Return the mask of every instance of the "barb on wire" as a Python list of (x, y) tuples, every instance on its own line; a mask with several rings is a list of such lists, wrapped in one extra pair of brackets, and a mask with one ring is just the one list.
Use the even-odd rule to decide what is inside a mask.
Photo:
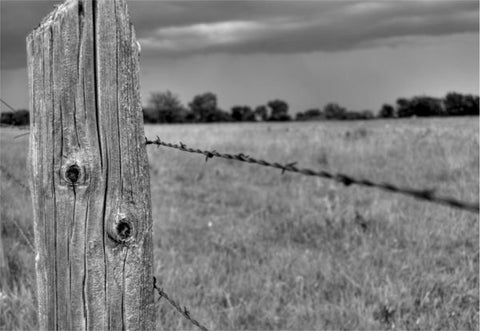
[(282, 175), (284, 174), (286, 170), (292, 167), (297, 166), (295, 165), (299, 162), (291, 162), (293, 163), (286, 164), (282, 170)]
[(196, 320), (191, 316), (190, 312), (185, 305), (183, 308), (176, 302), (167, 295), (162, 288), (157, 287), (156, 283), (156, 279), (157, 278), (153, 277), (154, 284), (154, 288), (158, 293), (161, 300), (162, 296), (164, 298), (181, 314), (194, 325), (203, 331), (209, 331), (206, 327), (202, 325)]
[(454, 198), (437, 196), (432, 189), (419, 189), (403, 188), (389, 183), (379, 182), (375, 182), (365, 179), (358, 179), (345, 174), (337, 173), (332, 173), (321, 170), (317, 171), (305, 168), (300, 168), (296, 166), (296, 162), (286, 164), (282, 164), (275, 162), (271, 162), (260, 159), (256, 159), (242, 153), (234, 155), (230, 154), (220, 153), (214, 150), (210, 151), (187, 147), (184, 143), (176, 144), (164, 142), (158, 136), (156, 140), (150, 140), (146, 138), (146, 145), (152, 145), (163, 146), (192, 153), (202, 154), (206, 156), (206, 161), (211, 158), (216, 157), (261, 165), (281, 169), (283, 174), (286, 171), (293, 172), (309, 176), (313, 176), (330, 179), (339, 182), (346, 186), (355, 185), (378, 188), (383, 190), (410, 196), (415, 198), (453, 207), (475, 213), (479, 214), (479, 204), (461, 201)]

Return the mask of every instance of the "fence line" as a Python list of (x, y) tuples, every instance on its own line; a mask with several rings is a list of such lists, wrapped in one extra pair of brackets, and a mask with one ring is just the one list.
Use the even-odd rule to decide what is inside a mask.
[(146, 145), (152, 145), (163, 146), (191, 153), (201, 154), (205, 155), (205, 161), (211, 158), (216, 157), (250, 163), (257, 164), (263, 166), (276, 168), (282, 170), (282, 174), (286, 171), (293, 172), (309, 176), (314, 176), (333, 180), (345, 185), (345, 186), (356, 185), (376, 188), (413, 197), (417, 199), (453, 207), (475, 213), (479, 213), (479, 204), (461, 201), (454, 198), (437, 196), (435, 194), (435, 190), (431, 189), (419, 189), (403, 188), (389, 183), (381, 182), (374, 182), (370, 180), (356, 178), (340, 173), (331, 173), (323, 170), (317, 171), (305, 168), (299, 168), (296, 166), (297, 162), (282, 164), (275, 162), (271, 162), (251, 157), (242, 153), (236, 154), (230, 154), (220, 153), (215, 150), (210, 151), (187, 147), (184, 143), (175, 144), (162, 141), (158, 136), (156, 140), (151, 140), (145, 138)]

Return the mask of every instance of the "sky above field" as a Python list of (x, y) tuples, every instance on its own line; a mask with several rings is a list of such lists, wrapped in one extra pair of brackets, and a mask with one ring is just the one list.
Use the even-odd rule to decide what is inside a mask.
[[(170, 90), (178, 95), (185, 105), (196, 95), (209, 91), (217, 94), (220, 107), (228, 111), (232, 105), (260, 105), (276, 98), (288, 101), (292, 113), (310, 108), (320, 108), (329, 102), (336, 102), (353, 110), (369, 109), (377, 111), (384, 102), (394, 103), (397, 98), (425, 94), (439, 97), (450, 91), (479, 94), (479, 1), (446, 0), (410, 1), (387, 0), (375, 1), (168, 1), (146, 1), (132, 0), (127, 2), (141, 47), (141, 91), (143, 104), (147, 104), (150, 92)], [(1, 0), (1, 73), (0, 90), (1, 98), (16, 108), (28, 108), (25, 37), (59, 1), (18, 1)]]

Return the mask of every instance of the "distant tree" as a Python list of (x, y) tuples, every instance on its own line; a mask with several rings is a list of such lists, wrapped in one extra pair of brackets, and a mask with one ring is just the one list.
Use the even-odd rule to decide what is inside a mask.
[(452, 116), (477, 115), (479, 115), (479, 96), (469, 95), (464, 95), (459, 93), (453, 92), (448, 92), (443, 101), (444, 106), (446, 114)]
[(24, 126), (22, 125), (27, 125), (31, 122), (30, 121), (29, 111), (25, 109), (21, 109), (14, 112), (13, 113), (13, 125)]
[(356, 111), (346, 111), (340, 119), (345, 120), (358, 120), (362, 119), (362, 115), (360, 112)]
[(0, 123), (2, 124), (9, 125), (13, 125), (13, 112), (2, 112), (0, 116)]
[(248, 106), (235, 106), (231, 108), (231, 116), (234, 121), (255, 121), (255, 115), (251, 108)]
[(192, 111), (188, 111), (186, 116), (185, 118), (185, 122), (190, 123), (196, 123), (197, 121), (197, 119), (195, 115)]
[(324, 118), (323, 114), (319, 109), (315, 108), (316, 109), (309, 109), (302, 113), (302, 112), (297, 113), (296, 118), (296, 120), (319, 120)]
[(342, 107), (336, 103), (328, 103), (328, 104), (324, 106), (323, 112), (326, 118), (329, 119), (343, 119), (345, 118), (346, 108)]
[(465, 102), (466, 104), (465, 108), (466, 108), (467, 115), (479, 115), (479, 102), (480, 100), (478, 95), (464, 95)]
[(391, 118), (395, 116), (395, 110), (393, 106), (389, 104), (383, 104), (381, 110), (380, 108), (379, 117), (386, 118)]
[(340, 119), (349, 120), (366, 120), (373, 119), (374, 117), (373, 112), (369, 110), (363, 110), (361, 111), (346, 111)]
[(244, 120), (247, 121), (255, 121), (255, 115), (253, 110), (248, 106), (244, 106), (245, 111)]
[(267, 121), (268, 119), (268, 110), (266, 106), (264, 105), (260, 105), (255, 108), (254, 113), (255, 119), (258, 121)]
[(218, 110), (217, 105), (217, 96), (209, 91), (205, 93), (200, 95), (196, 95), (193, 99), (189, 104), (189, 106), (194, 116), (195, 121), (202, 122), (213, 122), (217, 118), (219, 114), (216, 114)]
[(440, 116), (444, 114), (444, 112), (441, 101), (440, 99), (426, 96), (415, 96), (410, 101), (410, 107), (412, 108), (413, 114), (420, 117), (435, 116)]
[(304, 112), (305, 116), (309, 118), (320, 117), (322, 116), (322, 112), (318, 109), (316, 108), (314, 109), (309, 109)]
[(296, 122), (297, 121), (301, 121), (306, 120), (308, 119), (306, 118), (304, 113), (302, 112), (298, 112), (295, 117)]
[(182, 104), (178, 96), (170, 91), (168, 90), (165, 92), (160, 92), (152, 93), (149, 102), (150, 106), (148, 111), (147, 109), (147, 115), (149, 119), (155, 122), (166, 123), (184, 122), (187, 114), (187, 110)]
[(362, 119), (368, 120), (373, 119), (375, 118), (374, 114), (371, 110), (365, 109), (367, 110), (362, 110), (360, 113), (362, 117)]
[(231, 115), (230, 113), (220, 109), (217, 109), (213, 112), (209, 113), (207, 117), (206, 122), (228, 122), (233, 120)]
[(459, 115), (464, 115), (468, 112), (465, 108), (464, 97), (462, 94), (454, 92), (448, 92), (444, 99), (444, 103), (447, 114), (452, 116)]
[(267, 104), (268, 106), (271, 110), (271, 114), (269, 120), (272, 121), (287, 121), (291, 119), (288, 113), (289, 108), (288, 104), (285, 101), (277, 99), (275, 100), (269, 101)]
[(233, 106), (231, 109), (231, 115), (233, 120), (236, 121), (243, 121), (243, 113), (244, 107), (242, 106)]
[(158, 123), (159, 119), (157, 118), (159, 117), (157, 112), (152, 108), (146, 107), (144, 107), (142, 108), (144, 123)]
[(399, 98), (397, 101), (397, 113), (398, 117), (404, 117), (417, 116), (421, 117), (434, 116), (441, 116), (445, 114), (444, 108), (440, 99), (427, 96), (416, 96), (409, 99), (403, 98)]
[(405, 98), (400, 98), (396, 100), (397, 106), (397, 116), (400, 117), (410, 117), (414, 115), (415, 115), (412, 108), (410, 104), (410, 100)]
[(255, 115), (255, 121), (267, 121), (268, 119), (268, 110), (267, 106), (263, 105), (262, 105), (255, 107), (255, 109), (253, 112), (254, 117)]

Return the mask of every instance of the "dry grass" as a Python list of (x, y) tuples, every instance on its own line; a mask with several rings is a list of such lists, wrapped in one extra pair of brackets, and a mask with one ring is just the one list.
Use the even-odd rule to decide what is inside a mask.
[[(155, 275), (164, 290), (189, 308), (192, 315), (212, 329), (430, 329), (473, 330), (479, 327), (479, 221), (477, 215), (380, 191), (354, 187), (347, 188), (328, 181), (231, 161), (212, 159), (206, 164), (203, 157), (165, 148), (151, 147), (149, 153), (154, 222)], [(477, 202), (479, 197), (479, 153), (478, 118), (358, 122), (146, 126), (146, 135), (202, 148), (234, 153), (242, 153), (284, 163), (298, 161), (300, 166), (325, 169), (407, 186), (436, 188), (440, 194)], [(12, 273), (9, 288), (3, 289), (0, 298), (0, 329), (35, 329), (33, 255), (27, 241), (32, 241), (31, 211), (28, 196), (2, 175), (1, 184), (2, 235)], [(1, 132), (1, 162), (20, 178), (25, 178), (26, 138), (10, 139), (17, 133), (7, 129)], [(195, 329), (162, 300), (158, 307), (158, 329)]]

